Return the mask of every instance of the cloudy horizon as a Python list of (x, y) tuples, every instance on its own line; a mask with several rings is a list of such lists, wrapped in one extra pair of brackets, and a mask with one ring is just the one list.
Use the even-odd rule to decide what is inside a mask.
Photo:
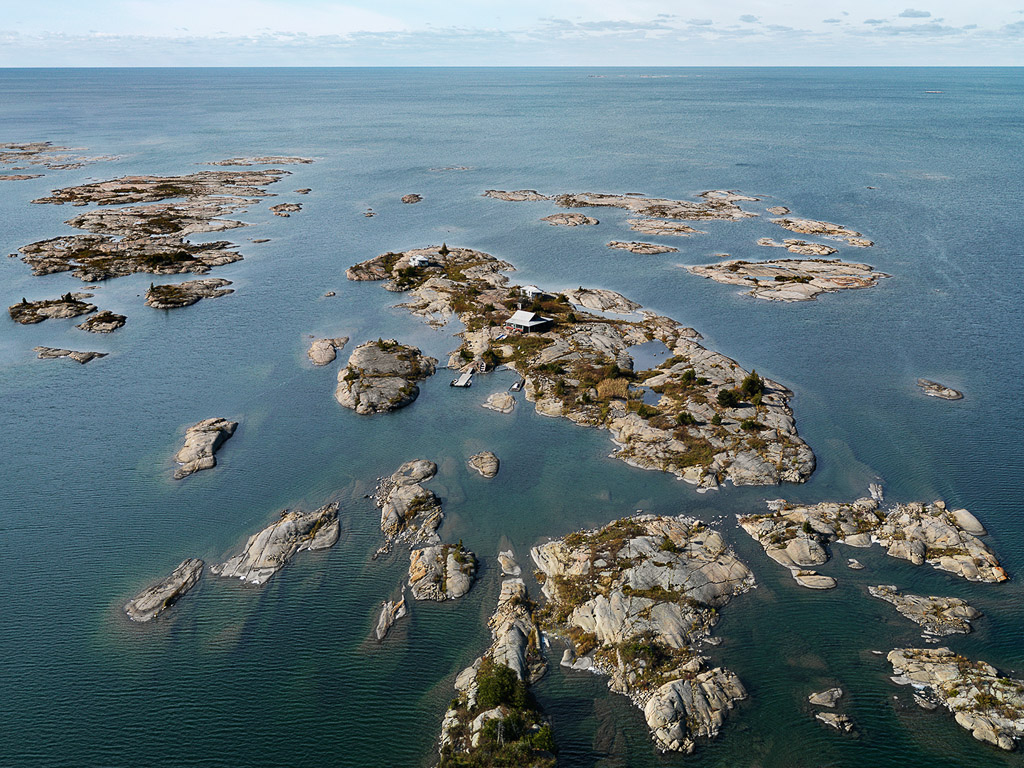
[(95, 0), (87, 4), (65, 0), (49, 0), (44, 7), (23, 4), (5, 9), (0, 26), (0, 67), (76, 66), (710, 66), (909, 66), (1016, 66), (1024, 63), (1024, 4), (995, 3), (973, 8), (946, 0), (912, 5), (866, 0), (857, 4), (799, 0), (780, 6), (760, 0), (741, 0), (726, 12), (719, 3), (701, 0), (678, 12), (679, 4), (652, 0), (636, 0), (627, 7), (604, 0), (524, 0), (514, 5), (453, 0), (438, 8), (405, 0), (382, 2), (318, 0), (181, 0), (161, 3), (150, 0)]

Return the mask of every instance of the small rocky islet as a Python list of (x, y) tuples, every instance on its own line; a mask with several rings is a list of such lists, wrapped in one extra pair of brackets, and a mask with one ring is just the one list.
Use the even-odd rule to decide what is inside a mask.
[(189, 558), (182, 562), (169, 576), (142, 592), (126, 604), (125, 611), (131, 620), (138, 622), (149, 622), (169, 608), (196, 585), (200, 579), (204, 566), (204, 561), (194, 558)]
[(145, 295), (145, 304), (156, 309), (171, 309), (180, 308), (192, 305), (205, 298), (217, 298), (231, 294), (235, 291), (226, 287), (233, 283), (220, 277), (206, 279), (159, 285), (151, 284)]
[(926, 636), (938, 637), (953, 634), (966, 634), (972, 631), (971, 621), (983, 615), (962, 599), (946, 597), (925, 596), (903, 593), (894, 585), (868, 586), (869, 594), (892, 604), (900, 614), (921, 626)]
[(958, 400), (963, 399), (963, 393), (955, 389), (931, 380), (921, 378), (916, 381), (918, 387), (922, 389), (925, 395), (947, 400)]
[(323, 338), (315, 339), (311, 344), (308, 350), (307, 355), (311, 362), (315, 366), (324, 366), (329, 364), (335, 360), (337, 351), (343, 349), (350, 339), (347, 337), (334, 337), (332, 338)]
[(174, 479), (182, 479), (198, 471), (213, 468), (216, 464), (215, 453), (234, 433), (239, 424), (220, 417), (215, 417), (203, 420), (189, 427), (186, 431), (183, 447), (174, 455), (174, 461), (179, 465), (173, 475)]
[(54, 359), (67, 358), (75, 361), (81, 364), (85, 364), (95, 359), (105, 357), (108, 353), (93, 351), (79, 351), (41, 346), (33, 347), (33, 349), (39, 359)]
[(11, 319), (20, 324), (26, 325), (40, 323), (48, 319), (62, 319), (75, 317), (96, 312), (97, 307), (85, 300), (93, 297), (93, 293), (72, 293), (68, 292), (57, 299), (49, 299), (33, 301), (28, 301), (23, 298), (21, 302), (10, 306), (8, 311)]
[(380, 339), (359, 345), (352, 353), (345, 367), (339, 371), (335, 399), (342, 405), (363, 415), (383, 413), (407, 406), (417, 398), (419, 393), (417, 382), (424, 380), (434, 373), (437, 360), (423, 355), (418, 348), (401, 344), (395, 339)]
[(711, 264), (686, 267), (690, 273), (722, 283), (751, 288), (745, 294), (765, 300), (788, 302), (812, 300), (822, 293), (832, 293), (837, 291), (873, 287), (882, 278), (890, 277), (866, 264), (844, 262), (837, 259), (785, 259), (758, 262), (731, 260)]

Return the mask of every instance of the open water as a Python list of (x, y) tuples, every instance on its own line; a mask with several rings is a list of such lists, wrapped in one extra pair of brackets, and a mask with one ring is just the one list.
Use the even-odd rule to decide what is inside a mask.
[[(235, 294), (166, 313), (142, 306), (149, 274), (94, 285), (98, 306), (128, 315), (128, 325), (110, 336), (85, 335), (66, 320), (22, 327), (0, 318), (0, 765), (16, 767), (429, 766), (436, 760), (436, 739), (455, 675), (485, 648), (500, 579), (493, 555), (510, 545), (526, 563), (529, 547), (549, 537), (642, 510), (697, 516), (717, 525), (756, 573), (759, 587), (726, 607), (712, 658), (738, 672), (751, 694), (718, 738), (689, 757), (657, 755), (638, 711), (591, 674), (553, 669), (535, 689), (552, 722), (566, 768), (657, 766), (800, 768), (815, 766), (1014, 766), (1022, 758), (976, 742), (945, 713), (918, 710), (877, 651), (921, 643), (917, 627), (865, 592), (867, 585), (892, 583), (916, 593), (962, 596), (985, 613), (973, 634), (948, 640), (955, 650), (1024, 677), (1024, 544), (1022, 431), (1024, 78), (1013, 69), (379, 69), (222, 70), (0, 70), (0, 141), (51, 141), (122, 159), (0, 186), (0, 249), (13, 254), (20, 245), (66, 233), (71, 208), (28, 204), (53, 188), (130, 173), (183, 174), (226, 156), (277, 154), (316, 157), (271, 190), (305, 207), (288, 219), (271, 217), (264, 202), (241, 217), (254, 226), (220, 235), (241, 242), (245, 259), (211, 273), (234, 281)], [(452, 390), (443, 371), (427, 382), (413, 406), (386, 416), (360, 417), (333, 401), (336, 367), (314, 369), (305, 357), (310, 334), (400, 338), (444, 359), (457, 326), (436, 332), (406, 314), (378, 284), (346, 282), (344, 268), (381, 252), (444, 242), (482, 249), (518, 266), (516, 280), (558, 290), (583, 285), (613, 289), (698, 329), (709, 345), (791, 388), (798, 428), (818, 456), (818, 470), (804, 487), (732, 488), (700, 496), (689, 485), (609, 459), (608, 434), (537, 416), (523, 401), (510, 417), (478, 407), (487, 394), (508, 387), (510, 374), (481, 378), (470, 390)], [(1013, 580), (1003, 585), (974, 584), (871, 551), (839, 548), (821, 571), (839, 578), (839, 588), (823, 593), (801, 589), (735, 525), (734, 514), (763, 509), (763, 499), (850, 500), (880, 477), (890, 502), (941, 499), (975, 512)], [(445, 499), (444, 539), (464, 541), (483, 561), (481, 578), (466, 599), (416, 606), (382, 646), (369, 639), (382, 600), (397, 593), (407, 564), (403, 555), (371, 561), (380, 540), (377, 509), (363, 496), (401, 463), (420, 456), (440, 463), (432, 488)], [(778, 258), (754, 240), (787, 235), (762, 214), (771, 204), (859, 230), (877, 244), (868, 250), (840, 246), (840, 257), (867, 261), (893, 276), (876, 287), (789, 305), (758, 301), (677, 267), (713, 261), (719, 251), (746, 258)], [(312, 507), (340, 501), (343, 539), (327, 553), (302, 554), (261, 589), (206, 576), (196, 589), (156, 623), (133, 626), (122, 613), (123, 602), (189, 555), (221, 562), (284, 507)], [(620, 210), (598, 210), (599, 227), (556, 228), (539, 221), (554, 205), (482, 199), (485, 188), (631, 192), (685, 199), (707, 189), (735, 189), (759, 197), (760, 221), (701, 223), (707, 234), (686, 238), (634, 238)], [(213, 470), (172, 482), (172, 459), (187, 425), (212, 415), (241, 421)], [(18, 259), (1, 259), (0, 305), (83, 288), (69, 273), (37, 278)], [(841, 736), (815, 722), (805, 696), (832, 684), (842, 685), (857, 735)], [(111, 353), (87, 365), (34, 359), (36, 344)], [(604, 247), (610, 239), (645, 239), (677, 246), (677, 254), (638, 256)], [(484, 448), (499, 454), (502, 472), (489, 482), (470, 473), (465, 458)], [(922, 375), (965, 391), (960, 403), (925, 398), (913, 383)], [(850, 555), (869, 566), (858, 573), (843, 567)], [(425, 197), (417, 206), (398, 202), (411, 191)]]

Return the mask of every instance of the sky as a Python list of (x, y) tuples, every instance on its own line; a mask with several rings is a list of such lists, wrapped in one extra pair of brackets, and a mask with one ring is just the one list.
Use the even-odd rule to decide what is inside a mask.
[(914, 6), (903, 0), (613, 0), (375, 0), (0, 0), (0, 67), (73, 66), (859, 66), (1024, 66), (1024, 0), (913, 0)]

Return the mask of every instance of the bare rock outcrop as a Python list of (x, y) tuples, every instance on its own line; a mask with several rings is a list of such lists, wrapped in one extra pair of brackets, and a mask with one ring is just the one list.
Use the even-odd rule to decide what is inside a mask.
[(749, 289), (746, 294), (757, 298), (775, 301), (790, 302), (811, 300), (821, 293), (830, 293), (845, 290), (871, 287), (889, 275), (874, 270), (870, 265), (823, 259), (784, 259), (772, 261), (754, 262), (732, 260), (711, 264), (686, 267), (691, 273), (722, 283), (741, 286)]
[(58, 299), (41, 300), (30, 302), (23, 299), (20, 303), (10, 306), (8, 311), (10, 316), (15, 322), (26, 325), (40, 323), (47, 319), (63, 319), (75, 317), (95, 312), (98, 307), (84, 300), (93, 297), (92, 293), (67, 293)]
[(917, 386), (921, 388), (925, 395), (948, 400), (958, 400), (963, 399), (963, 393), (957, 390), (934, 381), (923, 379), (917, 379)]
[(233, 577), (257, 585), (262, 585), (286, 565), (296, 553), (306, 550), (313, 551), (327, 549), (338, 541), (340, 534), (340, 524), (337, 513), (339, 505), (335, 502), (308, 513), (295, 510), (283, 510), (278, 520), (248, 539), (241, 553), (221, 564), (210, 567), (211, 572), (222, 577)]
[(336, 351), (342, 349), (349, 342), (349, 337), (336, 337), (334, 338), (327, 338), (315, 339), (311, 344), (307, 354), (313, 365), (318, 366), (328, 365), (336, 359)]
[(893, 585), (882, 585), (867, 588), (871, 595), (894, 605), (899, 613), (922, 627), (926, 635), (941, 636), (959, 633), (966, 634), (972, 630), (971, 621), (980, 617), (981, 613), (961, 599), (930, 596), (928, 597), (902, 593)]
[(405, 593), (403, 588), (402, 596), (397, 600), (390, 600), (383, 603), (382, 607), (375, 630), (375, 636), (378, 641), (383, 641), (396, 621), (402, 618), (407, 614)]
[(811, 693), (808, 697), (809, 703), (816, 706), (822, 706), (834, 708), (839, 700), (843, 695), (843, 690), (837, 686), (824, 691)]
[(275, 216), (287, 218), (293, 213), (301, 211), (303, 207), (298, 203), (283, 203), (274, 205), (269, 208), (270, 212)]
[(610, 248), (624, 250), (640, 255), (653, 255), (678, 252), (678, 248), (652, 243), (632, 241), (610, 241), (606, 246)]
[(824, 563), (829, 557), (827, 547), (834, 542), (866, 548), (876, 542), (887, 548), (887, 555), (920, 565), (926, 562), (934, 568), (952, 573), (971, 581), (995, 583), (1005, 581), (1008, 577), (994, 555), (971, 529), (985, 531), (967, 510), (948, 511), (944, 502), (899, 504), (883, 509), (873, 498), (862, 498), (852, 503), (827, 502), (816, 505), (796, 505), (780, 500), (768, 503), (771, 509), (769, 513), (738, 516), (740, 526), (763, 546), (768, 556), (791, 571), (795, 578), (807, 568)]
[(33, 347), (33, 349), (39, 359), (52, 359), (67, 358), (75, 361), (81, 364), (85, 364), (94, 359), (105, 357), (108, 353), (92, 351), (79, 351), (41, 346)]
[(573, 213), (560, 213), (543, 217), (542, 220), (553, 226), (564, 226), (568, 227), (583, 226), (593, 226), (599, 224), (599, 221), (595, 218), (581, 214)]
[(377, 553), (386, 552), (395, 541), (407, 541), (412, 545), (419, 543), (431, 545), (441, 542), (436, 533), (443, 519), (442, 505), (439, 498), (421, 484), (427, 482), (437, 473), (437, 465), (427, 460), (419, 459), (405, 463), (389, 477), (381, 479), (374, 496), (376, 505), (381, 509), (380, 527), (386, 538), (386, 542)]
[(145, 590), (126, 604), (125, 610), (130, 619), (137, 622), (146, 622), (152, 620), (169, 608), (197, 584), (200, 579), (204, 565), (201, 559), (190, 558), (182, 562), (169, 576)]
[(641, 305), (628, 299), (615, 291), (603, 289), (590, 289), (582, 287), (563, 292), (567, 299), (572, 303), (590, 309), (605, 312), (610, 312), (618, 314), (632, 314), (641, 308)]
[(794, 254), (810, 256), (827, 256), (836, 253), (837, 249), (827, 245), (819, 243), (812, 243), (807, 241), (796, 239), (787, 239), (780, 243), (770, 238), (761, 238), (757, 240), (757, 245), (767, 247), (782, 247)]
[(550, 200), (551, 198), (534, 190), (500, 191), (502, 190), (488, 190), (483, 193), (483, 197), (489, 197), (494, 199), (513, 202)]
[(464, 548), (461, 543), (456, 545), (442, 544), (411, 550), (408, 582), (413, 598), (417, 600), (428, 600), (441, 601), (460, 598), (467, 593), (471, 587), (476, 574), (477, 562), (474, 554)]
[(779, 218), (771, 221), (788, 230), (802, 234), (808, 234), (846, 240), (849, 244), (859, 247), (872, 247), (873, 242), (863, 237), (860, 233), (840, 225), (807, 219)]
[(490, 395), (482, 405), (482, 407), (505, 414), (510, 413), (514, 410), (516, 400), (513, 395), (506, 392), (498, 392)]
[(173, 284), (151, 285), (146, 294), (146, 305), (158, 309), (167, 309), (180, 308), (194, 304), (202, 299), (209, 298), (217, 298), (234, 293), (233, 289), (226, 288), (232, 282), (227, 280), (218, 278), (210, 278), (201, 280), (189, 281)]
[(975, 739), (992, 744), (1006, 750), (1013, 750), (1024, 735), (1024, 681), (1003, 676), (992, 666), (983, 662), (972, 661), (946, 648), (917, 649), (901, 648), (888, 653), (888, 659), (895, 673), (894, 682), (911, 685), (923, 695), (954, 713), (957, 724), (971, 732)]
[(238, 424), (219, 417), (215, 417), (201, 421), (187, 429), (183, 447), (175, 454), (174, 461), (180, 465), (174, 472), (174, 479), (182, 479), (195, 472), (216, 467), (215, 451), (234, 434)]
[(124, 326), (127, 318), (123, 315), (118, 314), (108, 310), (104, 310), (92, 316), (76, 326), (77, 328), (93, 333), (110, 333)]
[(425, 379), (434, 373), (437, 361), (422, 354), (418, 348), (399, 344), (395, 339), (381, 340), (359, 345), (353, 352), (345, 368), (339, 371), (335, 397), (340, 404), (363, 415), (386, 412), (407, 406), (418, 397), (419, 389), (416, 383)]
[(468, 461), (469, 466), (485, 478), (492, 478), (496, 476), (498, 472), (500, 463), (498, 458), (493, 452), (485, 451), (474, 455)]
[(655, 236), (687, 236), (695, 234), (703, 234), (705, 233), (679, 221), (675, 221), (659, 219), (634, 219), (627, 219), (627, 224), (631, 230), (644, 235)]

